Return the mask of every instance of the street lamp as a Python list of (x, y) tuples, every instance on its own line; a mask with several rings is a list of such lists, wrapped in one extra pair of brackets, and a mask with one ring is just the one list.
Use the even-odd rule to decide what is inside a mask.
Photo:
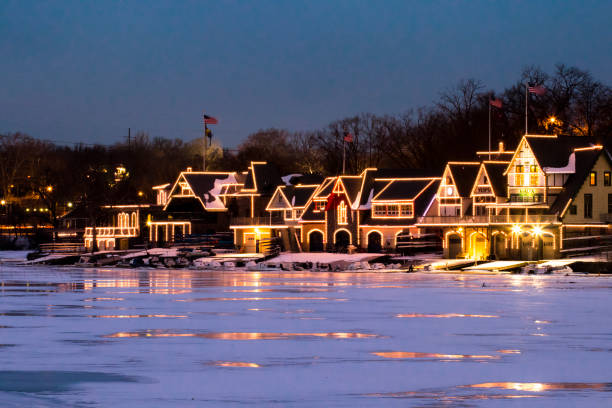
[(6, 205), (6, 201), (5, 200), (1, 200), (0, 203), (0, 205), (4, 205), (2, 206)]
[(46, 191), (48, 192), (52, 192), (53, 191), (53, 187), (50, 185), (46, 187)]

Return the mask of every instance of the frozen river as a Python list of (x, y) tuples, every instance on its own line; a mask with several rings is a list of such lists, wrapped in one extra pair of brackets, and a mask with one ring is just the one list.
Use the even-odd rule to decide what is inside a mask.
[(95, 269), (19, 267), (0, 265), (0, 406), (85, 407), (314, 406), (553, 406), (612, 406), (612, 277), (434, 275), (389, 273), (215, 272), (176, 270)]

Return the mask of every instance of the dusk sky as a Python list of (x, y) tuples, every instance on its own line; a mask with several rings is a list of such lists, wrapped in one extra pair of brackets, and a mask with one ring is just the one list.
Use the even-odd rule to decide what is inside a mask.
[(214, 135), (224, 146), (233, 147), (256, 129), (274, 127), (301, 130), (320, 128), (331, 121), (362, 112), (394, 114), (433, 103), (441, 91), (464, 78), (480, 78), (488, 89), (500, 90), (518, 80), (522, 68), (533, 63), (550, 72), (558, 61), (590, 70), (595, 78), (612, 84), (612, 2), (506, 1), (442, 1), (179, 1), (5, 1), (0, 1), (0, 132), (25, 132), (35, 137), (65, 143), (79, 142), (111, 144), (125, 139), (128, 128), (146, 131), (152, 136), (191, 140), (201, 135), (203, 110), (219, 119)]

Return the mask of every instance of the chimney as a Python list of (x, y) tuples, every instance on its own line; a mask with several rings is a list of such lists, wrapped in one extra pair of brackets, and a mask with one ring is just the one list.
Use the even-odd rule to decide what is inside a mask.
[(187, 167), (186, 172), (192, 172), (192, 167)]
[(502, 152), (504, 151), (504, 143), (505, 142), (501, 141), (499, 143), (499, 151)]

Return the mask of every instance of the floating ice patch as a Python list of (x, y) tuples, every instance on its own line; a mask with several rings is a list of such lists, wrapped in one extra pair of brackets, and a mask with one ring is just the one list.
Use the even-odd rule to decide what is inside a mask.
[(139, 382), (138, 377), (127, 376), (113, 373), (95, 372), (63, 371), (0, 371), (0, 391), (33, 393), (46, 392), (62, 392), (77, 384), (82, 383), (134, 382)]

